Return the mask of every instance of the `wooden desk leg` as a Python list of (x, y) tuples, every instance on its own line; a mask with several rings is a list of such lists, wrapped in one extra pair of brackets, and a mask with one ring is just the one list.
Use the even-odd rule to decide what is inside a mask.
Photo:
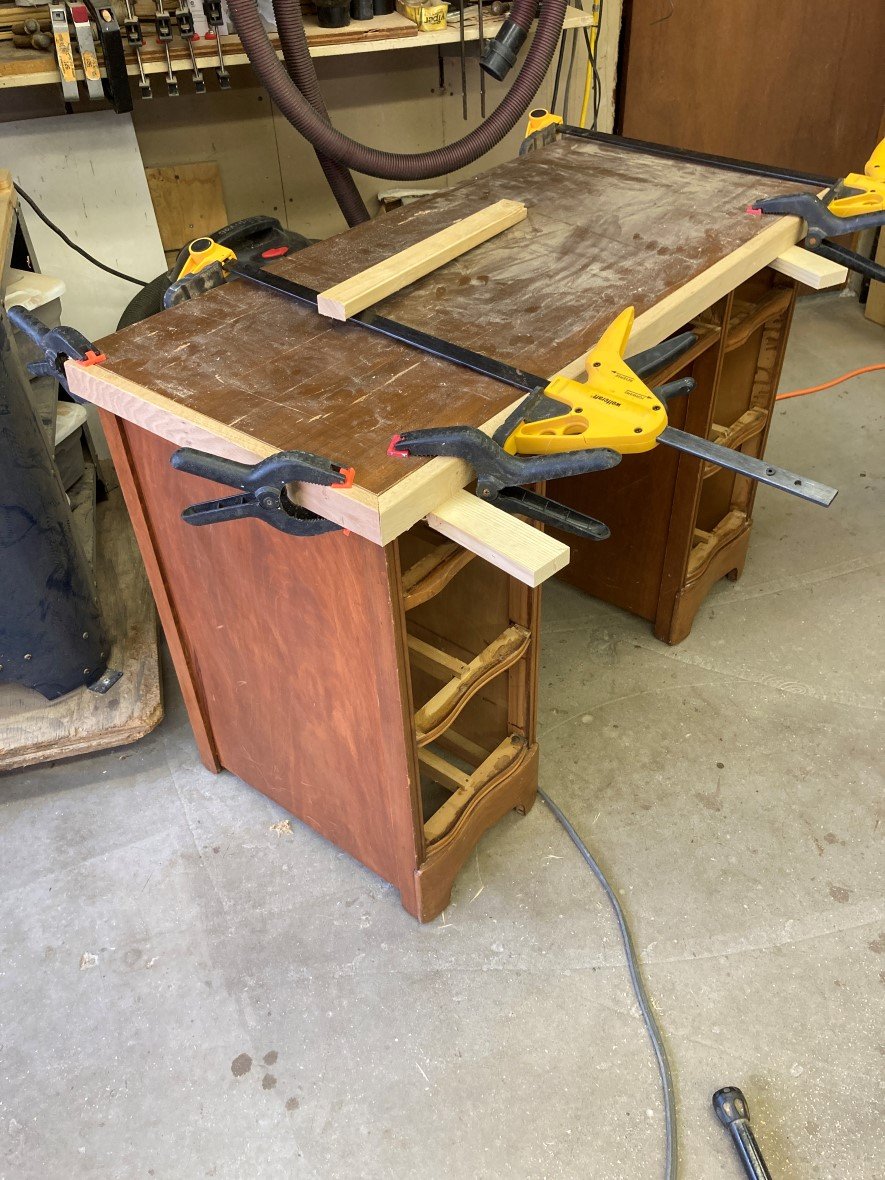
[(424, 840), (415, 877), (416, 913), (424, 922), (438, 915), (449, 903), (454, 879), (484, 833), (512, 809), (527, 813), (535, 799), (538, 776), (538, 751), (535, 732), (540, 595), (479, 559), (465, 559), (456, 547), (420, 526), (398, 540), (403, 563), (409, 569), (399, 582), (406, 587), (403, 621), (410, 696), (415, 706), (416, 748), (420, 774), (429, 793), (418, 797)]

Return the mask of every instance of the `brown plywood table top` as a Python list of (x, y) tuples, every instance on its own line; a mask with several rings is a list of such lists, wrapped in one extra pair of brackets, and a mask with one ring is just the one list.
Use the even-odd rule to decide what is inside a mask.
[[(745, 208), (757, 197), (795, 190), (795, 185), (633, 153), (617, 147), (566, 138), (432, 198), (422, 200), (271, 264), (268, 268), (320, 291), (502, 198), (525, 202), (528, 218), (378, 305), (382, 314), (543, 375), (551, 375), (590, 348), (610, 321), (629, 303), (644, 314), (767, 231), (775, 220), (748, 215)], [(482, 425), (516, 400), (516, 391), (349, 324), (330, 321), (284, 297), (235, 280), (192, 301), (123, 330), (99, 342), (108, 359), (94, 374), (97, 381), (122, 379), (129, 391), (147, 390), (161, 399), (164, 411), (217, 424), (220, 432), (261, 443), (258, 453), (292, 449), (310, 451), (357, 469), (357, 484), (370, 493), (385, 493), (417, 466), (385, 454), (395, 432), (443, 424)]]

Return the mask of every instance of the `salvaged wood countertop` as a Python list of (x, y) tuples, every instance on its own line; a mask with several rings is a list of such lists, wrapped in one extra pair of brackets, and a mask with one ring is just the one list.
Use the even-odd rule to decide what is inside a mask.
[[(377, 306), (388, 316), (536, 372), (583, 371), (582, 357), (616, 314), (631, 303), (637, 311), (630, 352), (658, 342), (798, 241), (803, 227), (799, 219), (751, 217), (745, 207), (759, 196), (795, 190), (795, 186), (709, 167), (640, 155), (615, 146), (566, 138), (430, 199), (422, 200), (271, 264), (269, 268), (321, 291), (502, 197), (527, 204), (527, 219)], [(307, 450), (356, 468), (356, 484), (349, 493), (305, 486), (301, 502), (378, 543), (386, 543), (446, 501), (473, 478), (469, 466), (457, 460), (403, 461), (385, 453), (394, 432), (444, 424), (493, 425), (514, 402), (514, 390), (348, 324), (333, 322), (276, 294), (238, 280), (102, 340), (107, 363), (87, 369), (68, 366), (74, 392), (176, 443), (247, 461), (287, 449)]]

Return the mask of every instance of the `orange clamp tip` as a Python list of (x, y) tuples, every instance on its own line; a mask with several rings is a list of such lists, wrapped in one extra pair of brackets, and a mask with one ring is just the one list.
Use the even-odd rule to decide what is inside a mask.
[(387, 450), (388, 457), (409, 457), (409, 451), (397, 449), (403, 435), (398, 433), (393, 436)]
[(346, 468), (340, 468), (339, 472), (344, 478), (343, 482), (332, 485), (333, 490), (344, 490), (352, 487), (355, 477), (355, 467), (348, 467)]
[(746, 208), (746, 212), (751, 215), (758, 216), (762, 216), (762, 210), (754, 206), (751, 205)]
[(102, 353), (97, 353), (90, 349), (86, 354), (84, 359), (78, 363), (83, 367), (87, 367), (105, 362), (107, 358), (106, 354)]
[(349, 529), (344, 528), (342, 531), (344, 537), (348, 537), (351, 536), (351, 530)]

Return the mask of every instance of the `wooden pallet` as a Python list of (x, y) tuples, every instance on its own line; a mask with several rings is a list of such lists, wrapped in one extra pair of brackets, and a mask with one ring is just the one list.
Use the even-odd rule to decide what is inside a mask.
[(0, 770), (12, 770), (51, 760), (75, 756), (134, 742), (152, 730), (163, 716), (155, 609), (144, 569), (119, 490), (97, 508), (96, 580), (100, 599), (112, 645), (109, 666), (124, 673), (104, 696), (82, 688), (50, 703), (34, 691), (15, 685), (0, 685)]

